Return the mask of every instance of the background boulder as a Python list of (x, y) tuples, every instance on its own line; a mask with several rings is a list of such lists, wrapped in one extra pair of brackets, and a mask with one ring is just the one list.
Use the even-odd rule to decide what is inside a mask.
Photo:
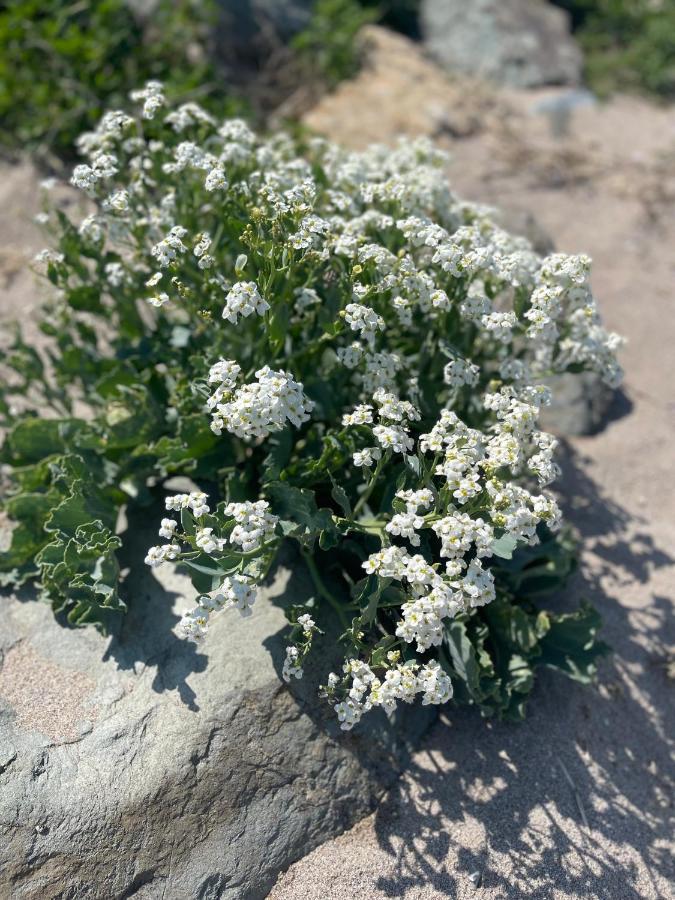
[(565, 12), (541, 0), (423, 0), (420, 13), (422, 35), (428, 51), (446, 70), (484, 77), (516, 87), (533, 87), (545, 85), (575, 85), (581, 82), (582, 56), (569, 31), (569, 19)]

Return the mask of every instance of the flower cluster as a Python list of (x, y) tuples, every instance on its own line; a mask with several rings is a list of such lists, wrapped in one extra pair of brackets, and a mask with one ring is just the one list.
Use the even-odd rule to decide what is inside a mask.
[[(144, 128), (123, 114), (110, 115), (81, 145), (87, 158), (71, 179), (97, 207), (79, 226), (80, 239), (107, 259), (102, 290), (110, 309), (146, 295), (153, 329), (143, 340), (158, 355), (146, 383), (162, 381), (163, 435), (148, 446), (161, 448), (161, 474), (180, 466), (218, 483), (222, 501), (212, 511), (203, 493), (169, 497), (166, 508), (181, 518), (163, 518), (159, 534), (167, 542), (148, 551), (149, 566), (171, 561), (191, 570), (200, 601), (182, 623), (191, 640), (203, 640), (212, 613), (235, 606), (246, 616), (283, 540), (297, 541), (315, 585), (311, 604), (289, 608), (291, 635), (281, 675), (287, 681), (301, 677), (306, 656), (327, 639), (319, 627), (327, 610), (343, 618), (344, 676), (331, 675), (324, 689), (344, 729), (374, 706), (391, 713), (399, 701), (441, 705), (454, 694), (451, 680), (466, 677), (447, 647), (459, 628), (487, 669), (491, 645), (478, 643), (515, 609), (515, 583), (499, 560), (556, 538), (562, 522), (558, 504), (545, 488), (557, 478), (556, 440), (538, 428), (540, 411), (552, 398), (546, 379), (560, 371), (590, 369), (615, 386), (622, 376), (615, 353), (621, 339), (603, 329), (590, 283), (588, 257), (554, 254), (542, 259), (524, 238), (512, 236), (494, 223), (490, 209), (458, 199), (447, 184), (445, 156), (424, 140), (352, 154), (313, 138), (305, 158), (284, 134), (259, 140), (242, 121), (217, 122), (193, 103), (172, 111), (159, 84), (137, 92)], [(46, 253), (41, 261), (57, 280), (65, 258)], [(501, 658), (488, 677), (505, 679), (508, 663)], [(512, 696), (503, 685), (490, 696)], [(487, 615), (498, 601), (501, 615)]]
[(226, 303), (222, 313), (223, 318), (236, 325), (239, 316), (248, 317), (254, 313), (261, 316), (270, 309), (269, 305), (260, 295), (257, 285), (253, 282), (237, 282), (229, 291), (226, 298)]
[(242, 617), (249, 617), (252, 613), (252, 608), (256, 598), (256, 586), (246, 579), (234, 577), (229, 577), (222, 584), (220, 590), (212, 595), (205, 595), (201, 597), (198, 606), (186, 613), (181, 620), (180, 629), (187, 639), (196, 643), (202, 642), (207, 633), (209, 619), (212, 614), (221, 610), (237, 609)]
[[(342, 730), (349, 730), (359, 722), (364, 712), (376, 707), (381, 707), (389, 714), (393, 713), (399, 701), (411, 703), (418, 695), (422, 695), (422, 705), (439, 705), (447, 702), (453, 695), (451, 680), (435, 660), (423, 666), (411, 661), (399, 663), (397, 653), (390, 651), (383, 678), (378, 677), (365, 662), (355, 659), (347, 660), (344, 667), (345, 676), (343, 681), (348, 687), (347, 696), (336, 704), (335, 709)], [(331, 673), (326, 691), (330, 696), (341, 681), (335, 673)]]
[(224, 511), (226, 516), (232, 516), (236, 523), (229, 537), (230, 543), (240, 546), (243, 552), (250, 552), (259, 548), (263, 542), (272, 536), (279, 518), (268, 512), (269, 505), (264, 499), (253, 503), (248, 501), (228, 504)]
[[(250, 616), (256, 596), (257, 588), (253, 578), (245, 572), (246, 556), (262, 548), (265, 542), (273, 538), (279, 518), (270, 513), (267, 501), (229, 503), (222, 510), (224, 521), (220, 524), (210, 513), (207, 494), (197, 491), (165, 497), (166, 510), (181, 514), (182, 523), (173, 518), (165, 517), (161, 521), (158, 535), (169, 543), (150, 547), (144, 562), (154, 569), (167, 561), (198, 566), (201, 554), (220, 562), (227, 554), (229, 569), (218, 589), (201, 595), (198, 606), (186, 613), (180, 624), (181, 631), (191, 640), (199, 642), (206, 636), (210, 617), (214, 612), (236, 608), (244, 618)], [(189, 519), (182, 518), (186, 512)]]
[[(314, 404), (304, 395), (302, 383), (296, 382), (292, 375), (282, 370), (273, 372), (267, 365), (255, 372), (256, 381), (235, 389), (235, 379), (240, 370), (235, 362), (220, 359), (209, 371), (209, 382), (219, 384), (207, 402), (212, 412), (211, 429), (219, 435), (224, 429), (243, 439), (264, 438), (274, 431), (281, 431), (288, 421), (297, 428), (307, 420)], [(218, 382), (222, 372), (223, 380)]]

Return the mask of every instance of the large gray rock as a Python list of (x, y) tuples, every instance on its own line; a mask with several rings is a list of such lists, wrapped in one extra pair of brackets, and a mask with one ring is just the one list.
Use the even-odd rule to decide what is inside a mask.
[(421, 29), (425, 45), (438, 62), (450, 71), (480, 76), (517, 87), (529, 87), (558, 84), (576, 85), (581, 81), (582, 55), (570, 34), (567, 13), (542, 0), (423, 0), (420, 9)]
[[(308, 594), (304, 578), (281, 567), (258, 603), (251, 619), (221, 613), (202, 651), (171, 633), (193, 590), (184, 579), (161, 571), (164, 590), (143, 566), (131, 583), (133, 606), (118, 637), (106, 639), (90, 629), (73, 631), (56, 624), (50, 610), (30, 597), (0, 599), (0, 897), (15, 900), (146, 898), (171, 900), (263, 898), (281, 870), (325, 839), (345, 829), (367, 813), (401, 769), (408, 747), (383, 717), (350, 734), (340, 732), (315, 699), (315, 685), (296, 683), (301, 693), (293, 693), (280, 682), (284, 619), (280, 603)], [(432, 722), (426, 707), (406, 708), (408, 719), (401, 731), (411, 741)]]
[(561, 436), (575, 436), (595, 434), (603, 429), (609, 417), (617, 392), (606, 385), (598, 374), (589, 371), (581, 373), (566, 373), (548, 378), (547, 382), (552, 390), (552, 404), (542, 410), (540, 421), (541, 427), (545, 430)]

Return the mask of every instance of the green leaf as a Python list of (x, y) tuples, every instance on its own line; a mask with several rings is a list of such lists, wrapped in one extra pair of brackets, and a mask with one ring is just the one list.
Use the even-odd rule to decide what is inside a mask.
[(396, 638), (391, 635), (386, 635), (376, 644), (371, 657), (371, 668), (376, 669), (388, 665), (387, 654), (396, 643)]
[(94, 519), (100, 520), (106, 519), (106, 527), (113, 527), (115, 523), (116, 509), (102, 497), (96, 487), (91, 481), (75, 479), (70, 486), (70, 493), (59, 503), (52, 510), (44, 525), (45, 531), (52, 533), (74, 534), (78, 527)]
[(344, 488), (335, 481), (331, 475), (330, 478), (332, 486), (331, 492), (331, 496), (343, 511), (345, 518), (351, 519), (352, 515), (352, 507), (348, 496)]
[(494, 555), (504, 559), (511, 559), (514, 551), (518, 545), (518, 541), (511, 535), (506, 533), (492, 542), (491, 548)]
[(262, 470), (263, 482), (277, 481), (290, 458), (293, 446), (293, 438), (290, 427), (286, 427), (282, 431), (274, 433), (267, 439), (266, 446), (268, 453), (263, 462)]
[(600, 615), (588, 602), (582, 602), (579, 609), (572, 613), (550, 617), (550, 628), (541, 639), (540, 644), (542, 652), (541, 663), (559, 670), (573, 679), (582, 683), (589, 683), (595, 677), (598, 659), (609, 652), (608, 646), (597, 639), (597, 633), (601, 625)]
[(35, 555), (45, 543), (45, 523), (50, 514), (54, 501), (54, 494), (25, 492), (8, 499), (3, 507), (14, 524), (8, 549), (0, 553), (0, 570), (7, 572), (15, 568), (19, 569), (32, 562)]
[(268, 336), (270, 343), (273, 348), (282, 348), (288, 331), (289, 319), (289, 310), (286, 302), (280, 301), (275, 308), (269, 323)]
[(266, 490), (272, 499), (272, 511), (285, 521), (294, 523), (293, 529), (284, 533), (297, 537), (313, 537), (318, 536), (323, 532), (327, 532), (329, 536), (337, 536), (337, 530), (334, 523), (331, 511), (325, 508), (319, 510), (317, 506), (314, 492), (308, 489), (295, 487), (284, 482), (274, 482), (266, 486)]
[(97, 313), (102, 312), (101, 295), (101, 288), (95, 285), (85, 284), (67, 290), (67, 300), (71, 307), (76, 310)]
[(41, 595), (58, 611), (65, 610), (69, 621), (77, 625), (93, 622), (105, 630), (105, 611), (121, 611), (125, 606), (118, 593), (119, 567), (115, 552), (121, 545), (121, 539), (112, 533), (99, 519), (78, 526), (73, 536), (69, 537), (63, 532), (59, 532), (54, 540), (45, 546), (35, 560), (40, 569)]
[(504, 600), (494, 600), (484, 611), (484, 615), (488, 622), (492, 632), (508, 647), (527, 653), (537, 648), (540, 635), (537, 625), (537, 617), (528, 614), (520, 607), (511, 602)]
[(108, 401), (104, 415), (106, 431), (107, 447), (114, 450), (135, 448), (140, 443), (147, 442), (159, 437), (164, 428), (163, 413), (145, 385), (137, 384), (133, 386), (120, 385), (115, 396)]
[(80, 448), (100, 446), (100, 440), (91, 424), (79, 419), (50, 419), (24, 418), (14, 426), (8, 434), (3, 452), (3, 459), (16, 465), (38, 462), (46, 457), (63, 452), (69, 446)]
[(463, 682), (470, 698), (475, 702), (480, 702), (483, 696), (480, 684), (481, 669), (474, 646), (469, 637), (467, 631), (466, 623), (456, 618), (447, 623), (445, 629), (444, 640), (448, 650), (454, 671)]

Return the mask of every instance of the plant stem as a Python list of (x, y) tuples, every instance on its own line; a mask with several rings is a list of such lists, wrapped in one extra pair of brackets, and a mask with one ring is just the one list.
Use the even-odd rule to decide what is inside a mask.
[(338, 599), (329, 591), (322, 579), (312, 555), (301, 546), (301, 553), (304, 559), (315, 587), (320, 596), (324, 598), (333, 608), (339, 617), (341, 625), (347, 630), (350, 627), (342, 605)]
[(385, 461), (388, 460), (388, 453), (382, 455), (378, 461), (374, 472), (368, 485), (354, 507), (353, 516), (355, 518), (369, 498), (373, 491)]

